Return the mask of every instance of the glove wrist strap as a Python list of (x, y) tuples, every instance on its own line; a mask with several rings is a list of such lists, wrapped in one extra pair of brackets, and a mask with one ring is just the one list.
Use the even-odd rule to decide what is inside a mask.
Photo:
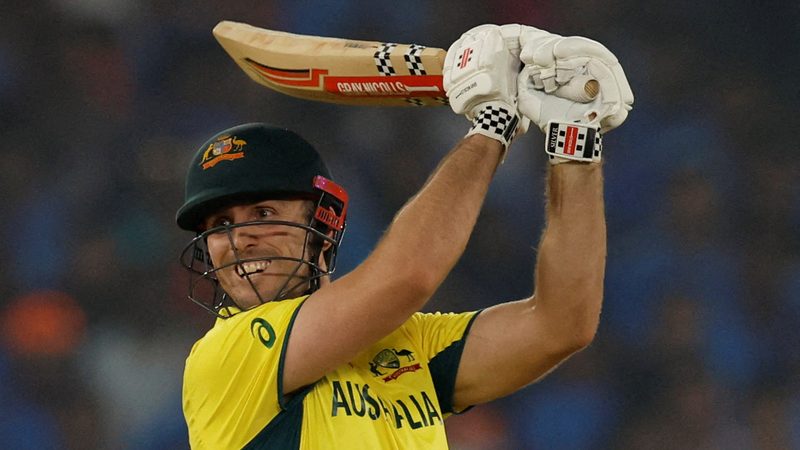
[(572, 161), (591, 163), (597, 163), (601, 161), (602, 151), (602, 137), (598, 125), (591, 125), (583, 123), (577, 123), (549, 121), (546, 128), (545, 139), (545, 151), (548, 155), (551, 164), (557, 164)]
[(502, 102), (487, 102), (478, 107), (473, 120), (473, 124), (466, 136), (477, 134), (481, 134), (501, 142), (504, 147), (504, 152), (508, 148), (516, 132), (520, 119), (515, 109)]

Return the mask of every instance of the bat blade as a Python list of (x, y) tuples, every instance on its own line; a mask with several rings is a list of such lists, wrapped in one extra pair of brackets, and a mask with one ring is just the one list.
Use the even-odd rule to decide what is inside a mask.
[(342, 104), (392, 106), (435, 106), (448, 104), (442, 82), (442, 69), (446, 53), (443, 49), (412, 44), (400, 44), (302, 35), (264, 29), (238, 22), (222, 21), (213, 30), (214, 36), (239, 67), (255, 82), (279, 92), (304, 99)]

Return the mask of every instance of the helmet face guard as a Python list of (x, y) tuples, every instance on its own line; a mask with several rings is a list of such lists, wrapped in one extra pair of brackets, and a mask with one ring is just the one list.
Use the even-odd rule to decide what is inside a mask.
[[(189, 298), (218, 317), (228, 317), (232, 310), (223, 310), (228, 306), (239, 306), (220, 284), (219, 270), (234, 270), (251, 285), (260, 303), (283, 299), (301, 292), (310, 293), (319, 288), (320, 278), (333, 272), (339, 245), (344, 231), (348, 200), (346, 192), (331, 180), (331, 175), (321, 156), (309, 142), (290, 130), (262, 123), (248, 123), (224, 130), (213, 136), (198, 148), (187, 172), (184, 202), (175, 216), (178, 227), (198, 233), (181, 255), (181, 264), (191, 272)], [(277, 198), (311, 199), (317, 204), (306, 223), (282, 222), (270, 220), (241, 223), (204, 230), (202, 225), (206, 217), (222, 208)], [(298, 227), (305, 231), (304, 247), (301, 255), (251, 259), (241, 258), (233, 244), (233, 232), (236, 228), (262, 225)], [(286, 280), (276, 294), (259, 292), (243, 264), (253, 270), (253, 261), (279, 260), (296, 262), (286, 275)], [(208, 236), (226, 233), (235, 255), (234, 262), (215, 268), (208, 250)], [(321, 253), (325, 259), (325, 265), (319, 263)], [(273, 271), (268, 271), (268, 275), (283, 276)]]
[[(321, 278), (334, 273), (338, 249), (345, 231), (347, 207), (349, 199), (343, 188), (323, 176), (316, 176), (313, 181), (313, 188), (319, 195), (314, 211), (307, 224), (274, 220), (254, 221), (228, 225), (212, 228), (199, 233), (183, 250), (180, 260), (182, 265), (190, 272), (189, 291), (189, 299), (219, 318), (226, 318), (232, 316), (231, 306), (242, 309), (224, 290), (220, 284), (217, 271), (233, 268), (243, 270), (242, 265), (250, 262), (283, 260), (297, 263), (292, 272), (286, 275), (286, 279), (273, 297), (267, 298), (258, 290), (248, 274), (243, 276), (249, 283), (261, 304), (285, 299), (300, 287), (306, 295), (319, 289)], [(245, 258), (240, 257), (234, 246), (232, 231), (237, 228), (261, 225), (286, 226), (305, 230), (305, 236), (302, 254), (298, 257), (289, 256)], [(215, 267), (211, 259), (207, 243), (208, 235), (226, 233), (234, 253), (234, 261)], [(318, 263), (320, 256), (327, 243), (329, 247), (324, 250), (325, 268)], [(308, 266), (308, 275), (301, 277), (297, 276), (303, 266)]]

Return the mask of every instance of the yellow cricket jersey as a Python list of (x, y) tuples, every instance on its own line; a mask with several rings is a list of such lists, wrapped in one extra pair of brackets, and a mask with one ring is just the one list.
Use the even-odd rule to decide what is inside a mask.
[(194, 345), (186, 362), (183, 393), (183, 406), (192, 449), (230, 449), (447, 449), (443, 420), (453, 412), (452, 397), (456, 374), (467, 332), (477, 313), (447, 314), (416, 314), (391, 334), (368, 348), (350, 362), (329, 373), (316, 383), (286, 397), (282, 391), (282, 372), (286, 343), (297, 313), (306, 297), (268, 303), (217, 321), (212, 329)]

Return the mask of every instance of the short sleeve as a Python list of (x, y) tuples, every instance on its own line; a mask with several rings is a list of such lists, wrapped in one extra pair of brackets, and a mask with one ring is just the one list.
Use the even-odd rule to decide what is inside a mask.
[(429, 367), (442, 412), (446, 414), (454, 412), (452, 402), (456, 378), (466, 337), (472, 324), (478, 313), (474, 312), (454, 314), (450, 313), (417, 314), (412, 317), (412, 322), (416, 329), (423, 354), (429, 362)]

